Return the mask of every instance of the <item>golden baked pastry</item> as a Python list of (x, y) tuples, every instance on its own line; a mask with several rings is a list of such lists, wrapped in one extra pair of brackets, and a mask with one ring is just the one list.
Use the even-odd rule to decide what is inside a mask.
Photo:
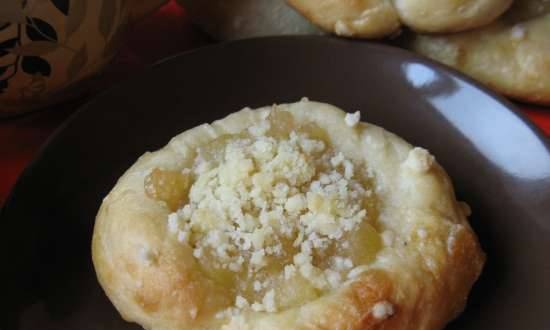
[(450, 180), (427, 150), (413, 147), (395, 135), (373, 125), (359, 122), (359, 112), (348, 114), (332, 106), (305, 100), (297, 103), (267, 107), (256, 110), (244, 109), (210, 125), (205, 124), (181, 133), (162, 149), (142, 156), (121, 178), (105, 199), (97, 215), (92, 244), (93, 260), (99, 281), (110, 299), (124, 318), (150, 330), (203, 329), (245, 330), (344, 329), (440, 329), (463, 309), (469, 290), (482, 270), (484, 255), (466, 218), (469, 212), (467, 205), (456, 201)]
[(408, 47), (418, 52), (455, 68), (478, 80), (494, 90), (513, 98), (528, 102), (550, 105), (550, 1), (544, 0), (516, 0), (513, 7), (500, 19), (488, 26), (477, 30), (442, 36), (434, 36), (420, 35), (415, 37)]
[(414, 30), (424, 32), (450, 32), (463, 31), (488, 24), (496, 19), (511, 5), (513, 0), (383, 0), (286, 0), (308, 19), (325, 30), (343, 36), (365, 38), (379, 38), (398, 32), (401, 25), (407, 26)]

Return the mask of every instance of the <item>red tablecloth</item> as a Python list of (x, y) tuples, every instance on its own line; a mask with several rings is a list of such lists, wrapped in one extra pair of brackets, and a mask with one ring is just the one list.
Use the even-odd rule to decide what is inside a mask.
[[(130, 31), (126, 41), (112, 68), (102, 77), (102, 83), (106, 85), (118, 80), (128, 72), (133, 72), (137, 69), (170, 55), (202, 45), (208, 42), (208, 38), (192, 27), (183, 9), (173, 1), (161, 8), (154, 14), (143, 20)], [(0, 120), (0, 206), (21, 172), (56, 128), (72, 113), (81, 101), (52, 109), (7, 120)], [(527, 108), (523, 106), (523, 112), (550, 137), (550, 109), (536, 108)], [(164, 38), (165, 35), (170, 35), (170, 38)]]

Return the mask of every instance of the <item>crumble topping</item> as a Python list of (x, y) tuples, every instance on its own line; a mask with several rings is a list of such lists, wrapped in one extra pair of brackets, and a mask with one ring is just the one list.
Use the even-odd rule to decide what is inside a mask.
[(415, 172), (419, 173), (423, 173), (427, 172), (431, 169), (435, 162), (435, 157), (428, 152), (425, 148), (416, 147), (409, 151), (408, 156), (404, 162), (403, 165), (408, 168)]
[(514, 40), (521, 40), (525, 39), (526, 35), (526, 30), (524, 26), (520, 24), (516, 24), (518, 25), (514, 25), (510, 31), (511, 38)]
[[(235, 288), (234, 304), (218, 314), (217, 318), (234, 317), (244, 310), (270, 313), (304, 302), (299, 296), (301, 292), (289, 294), (284, 287), (294, 285), (314, 296), (342, 286), (346, 281), (355, 279), (368, 270), (368, 264), (383, 245), (382, 240), (375, 227), (377, 197), (371, 188), (371, 178), (365, 164), (352, 161), (331, 147), (322, 129), (310, 123), (298, 125), (290, 113), (283, 110), (272, 110), (267, 117), (241, 134), (221, 136), (197, 151), (193, 167), (181, 172), (179, 180), (187, 184), (184, 188), (187, 194), (167, 218), (167, 231), (183, 245), (189, 246), (195, 259), (206, 275), (222, 285)], [(352, 128), (360, 120), (360, 112), (346, 116), (346, 124)]]
[(354, 127), (359, 123), (361, 114), (360, 111), (356, 111), (355, 113), (347, 113), (345, 117), (345, 121), (346, 125), (350, 127)]
[(382, 301), (375, 304), (372, 309), (372, 314), (375, 318), (380, 319), (385, 319), (394, 314), (394, 309), (392, 304), (386, 301)]

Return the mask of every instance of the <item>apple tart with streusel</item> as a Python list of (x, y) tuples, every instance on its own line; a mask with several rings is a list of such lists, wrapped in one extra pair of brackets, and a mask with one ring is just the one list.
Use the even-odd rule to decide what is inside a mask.
[(162, 149), (142, 156), (122, 177), (104, 200), (97, 216), (92, 244), (93, 260), (99, 281), (109, 298), (123, 317), (150, 330), (247, 329), (339, 329), (440, 329), (463, 309), (469, 292), (484, 265), (484, 255), (466, 218), (470, 212), (467, 204), (456, 201), (451, 181), (428, 150), (410, 145), (397, 136), (371, 124), (360, 122), (360, 113), (348, 114), (332, 106), (305, 100), (296, 103), (277, 105), (253, 110), (246, 108), (218, 121), (188, 130), (175, 137)]

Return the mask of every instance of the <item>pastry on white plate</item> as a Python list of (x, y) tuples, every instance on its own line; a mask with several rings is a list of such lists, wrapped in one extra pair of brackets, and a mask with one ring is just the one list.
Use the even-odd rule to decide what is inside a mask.
[(485, 257), (467, 220), (470, 211), (467, 205), (456, 200), (450, 179), (431, 154), (374, 125), (361, 122), (359, 112), (347, 114), (334, 106), (305, 100), (296, 103), (271, 106), (253, 110), (247, 108), (212, 123), (190, 129), (173, 138), (164, 148), (144, 155), (122, 176), (104, 200), (97, 216), (92, 245), (93, 260), (99, 281), (107, 295), (123, 317), (149, 330), (204, 329), (267, 330), (320, 329), (441, 329), (464, 308), (469, 291), (481, 272)]

